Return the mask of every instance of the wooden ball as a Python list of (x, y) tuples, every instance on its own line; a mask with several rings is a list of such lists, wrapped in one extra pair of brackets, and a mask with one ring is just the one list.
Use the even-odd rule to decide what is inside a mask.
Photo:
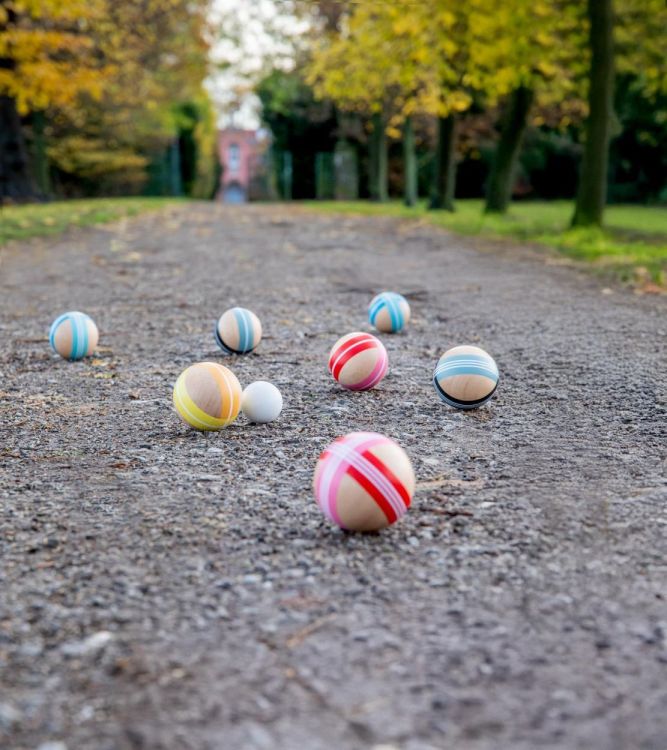
[(464, 345), (451, 348), (441, 356), (433, 375), (433, 383), (442, 400), (449, 405), (461, 409), (472, 409), (481, 406), (491, 398), (498, 386), (499, 374), (495, 360), (480, 347)]
[(181, 373), (175, 385), (173, 393), (173, 402), (177, 412), (186, 424), (198, 430), (220, 430), (235, 420), (239, 413), (242, 390), (238, 378), (227, 368), (217, 363), (203, 362), (191, 366)]
[(53, 323), (50, 330), (49, 338), (52, 349), (62, 357), (69, 360), (78, 360), (93, 353), (98, 343), (99, 333), (94, 321), (86, 314), (76, 311), (72, 311), (59, 316)]
[(371, 334), (360, 332), (353, 332), (339, 339), (331, 350), (329, 357), (329, 370), (336, 381), (346, 388), (352, 390), (366, 390), (375, 387), (386, 375), (388, 368), (388, 358), (386, 350), (381, 341)]
[(385, 528), (398, 520), (406, 513), (415, 490), (415, 477), (411, 463), (406, 453), (396, 442), (378, 433), (366, 432), (354, 432), (336, 440), (322, 453), (316, 466), (314, 477), (314, 490), (318, 505), (327, 518), (342, 528), (357, 531), (373, 531)]
[(382, 292), (373, 298), (369, 306), (368, 314), (370, 323), (379, 331), (389, 333), (401, 331), (410, 320), (410, 307), (406, 299), (400, 294), (393, 292)]
[(236, 307), (228, 310), (221, 316), (216, 325), (214, 333), (216, 341), (222, 350), (228, 354), (243, 354), (254, 350), (260, 342), (262, 335), (262, 327), (259, 318), (251, 311), (240, 307)]

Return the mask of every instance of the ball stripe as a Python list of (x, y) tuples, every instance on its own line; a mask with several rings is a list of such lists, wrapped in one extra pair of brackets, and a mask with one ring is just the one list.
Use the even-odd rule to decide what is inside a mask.
[(375, 298), (377, 301), (372, 302), (369, 311), (369, 320), (372, 324), (377, 314), (381, 309), (384, 305), (384, 300)]
[(473, 362), (465, 362), (451, 363), (445, 362), (437, 367), (435, 373), (439, 378), (444, 377), (450, 377), (463, 374), (469, 374), (480, 375), (491, 379), (496, 380), (498, 376), (498, 371), (481, 363)]
[(84, 319), (82, 321), (83, 336), (82, 351), (81, 356), (85, 356), (88, 350), (89, 330), (88, 321)]
[(76, 320), (76, 324), (78, 337), (78, 343), (77, 356), (80, 357), (84, 356), (85, 350), (83, 346), (85, 338), (85, 325), (83, 320), (77, 316)]
[(185, 413), (194, 426), (204, 430), (216, 430), (227, 425), (227, 420), (215, 417), (208, 414), (198, 407), (188, 394), (185, 378), (182, 374), (178, 381), (174, 393), (174, 402), (177, 410)]
[(339, 376), (341, 371), (350, 359), (364, 351), (371, 349), (376, 348), (375, 342), (368, 340), (364, 340), (350, 347), (345, 348), (341, 347), (331, 372), (336, 380)]
[[(318, 503), (327, 517), (341, 527), (346, 529), (337, 512), (337, 500), (339, 485), (347, 469), (347, 463), (337, 460), (330, 450), (332, 445), (321, 455), (321, 460), (325, 458), (324, 468), (319, 476), (316, 493)], [(377, 442), (381, 441), (381, 436), (376, 436), (371, 433), (360, 433), (344, 440), (352, 447), (371, 437)], [(335, 444), (342, 441), (338, 440)]]
[(347, 386), (351, 390), (364, 390), (372, 388), (384, 378), (388, 368), (388, 358), (385, 350), (380, 350), (380, 355), (373, 370), (366, 379), (352, 386)]
[(237, 307), (233, 309), (239, 332), (239, 350), (245, 352), (253, 348), (253, 328), (251, 319), (246, 310)]
[(190, 423), (199, 429), (208, 430), (218, 429), (218, 421), (208, 415), (197, 407), (187, 393), (184, 383), (178, 383), (174, 393), (174, 403), (177, 410), (187, 416)]
[(79, 358), (78, 350), (79, 332), (79, 325), (78, 316), (71, 316), (69, 320), (71, 328), (72, 341), (71, 345), (70, 358), (75, 359)]
[(234, 354), (240, 352), (236, 352), (227, 346), (223, 341), (220, 335), (218, 327), (218, 322), (215, 326), (214, 333), (215, 339), (221, 349), (225, 352), (229, 354)]
[(394, 511), (391, 505), (384, 497), (381, 491), (354, 466), (349, 466), (347, 470), (348, 475), (355, 479), (375, 501), (382, 511), (390, 524), (396, 521), (398, 517)]
[(433, 381), (434, 385), (441, 399), (447, 404), (456, 408), (465, 407), (472, 407), (483, 404), (493, 396), (498, 386), (497, 382), (492, 391), (487, 395), (475, 400), (467, 400), (469, 401), (455, 399), (446, 393), (438, 380), (434, 376)]
[(374, 341), (373, 337), (368, 334), (361, 334), (359, 335), (348, 339), (339, 347), (331, 353), (329, 361), (329, 370), (333, 373), (333, 368), (337, 357), (339, 356), (350, 347), (362, 341), (368, 341), (372, 342)]
[(49, 337), (51, 346), (54, 351), (57, 351), (55, 347), (55, 335), (57, 330), (61, 323), (69, 317), (70, 313), (65, 313), (58, 317), (51, 326), (50, 335)]
[(393, 297), (389, 297), (386, 301), (387, 308), (389, 312), (391, 318), (392, 324), (392, 330), (395, 331), (399, 329), (402, 325), (402, 313), (396, 301)]
[(367, 449), (365, 443), (353, 448), (342, 445), (336, 445), (335, 443), (329, 448), (330, 452), (337, 456), (349, 466), (353, 466), (358, 470), (362, 472), (366, 478), (373, 481), (377, 487), (383, 491), (383, 495), (387, 500), (396, 514), (397, 518), (403, 515), (405, 509), (401, 494), (396, 489), (385, 477), (383, 473), (365, 459), (364, 455)]
[(357, 452), (360, 448), (352, 448), (343, 446), (343, 450), (339, 450), (340, 446), (335, 447), (331, 446), (330, 453), (339, 460), (343, 474), (350, 473), (349, 470), (352, 466), (365, 477), (367, 481), (372, 482), (377, 489), (382, 491), (382, 494), (397, 519), (402, 514), (400, 499), (397, 499), (389, 484), (383, 480), (381, 473), (373, 470), (373, 467), (365, 462)]
[(376, 467), (379, 471), (383, 473), (388, 480), (395, 488), (401, 497), (403, 503), (407, 508), (410, 506), (411, 500), (410, 496), (403, 484), (389, 468), (372, 453), (367, 450), (362, 454), (364, 458)]
[[(226, 415), (219, 414), (219, 418), (228, 423), (235, 411), (238, 411), (236, 403), (236, 398), (226, 373), (222, 371), (212, 363), (203, 363), (209, 373), (214, 379), (218, 385), (219, 389), (228, 393), (228, 409)], [(223, 397), (221, 400), (224, 405), (225, 400)]]
[(461, 355), (450, 355), (440, 361), (436, 367), (435, 375), (438, 379), (463, 374), (481, 375), (497, 381), (499, 377), (499, 373), (496, 365), (490, 357), (479, 356), (472, 354), (463, 354)]
[(345, 528), (337, 512), (336, 505), (336, 499), (339, 485), (341, 480), (345, 473), (344, 466), (335, 464), (334, 460), (330, 453), (324, 453), (320, 456), (320, 460), (324, 462), (324, 468), (319, 476), (316, 487), (316, 497), (318, 504), (327, 517), (341, 527)]

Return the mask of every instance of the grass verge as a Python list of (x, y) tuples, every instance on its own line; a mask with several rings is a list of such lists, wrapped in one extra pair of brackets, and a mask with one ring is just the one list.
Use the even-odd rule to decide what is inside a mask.
[(462, 200), (457, 202), (455, 212), (439, 211), (428, 211), (425, 202), (411, 209), (398, 202), (383, 203), (331, 201), (309, 202), (305, 204), (309, 210), (330, 212), (388, 216), (426, 220), (436, 225), (464, 235), (492, 238), (507, 238), (552, 247), (571, 258), (589, 263), (598, 268), (612, 271), (623, 280), (650, 281), (665, 286), (667, 282), (667, 211), (662, 207), (623, 205), (610, 206), (605, 213), (606, 228), (570, 229), (569, 224), (574, 205), (568, 201), (513, 203), (508, 215), (484, 215), (482, 200)]
[(126, 217), (130, 217), (144, 212), (156, 210), (178, 203), (180, 199), (132, 197), (133, 198), (107, 198), (63, 201), (47, 203), (10, 206), (0, 208), (0, 246), (12, 240), (23, 240), (33, 237), (59, 234), (72, 227), (82, 227), (111, 222)]

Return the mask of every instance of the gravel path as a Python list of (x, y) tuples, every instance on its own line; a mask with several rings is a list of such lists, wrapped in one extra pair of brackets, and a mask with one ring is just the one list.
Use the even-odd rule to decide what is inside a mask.
[[(602, 287), (598, 279), (520, 252), (488, 250), (423, 225), (317, 215), (276, 206), (235, 209), (197, 203), (120, 224), (2, 249), (0, 275), (0, 747), (33, 750), (503, 750), (664, 750), (667, 746), (667, 496), (664, 470), (667, 312), (665, 300)], [(348, 535), (326, 523), (311, 497), (312, 472), (318, 453), (336, 436), (363, 428), (394, 437), (411, 455), (419, 483), (413, 507), (402, 523), (378, 535)], [(286, 407), (278, 424), (251, 427), (243, 418), (216, 435), (190, 432), (171, 411), (171, 386), (184, 366), (207, 358), (230, 365), (244, 385), (259, 378), (273, 380), (283, 392)], [(354, 393), (338, 389), (326, 371), (327, 351), (340, 334), (366, 327), (365, 308), (373, 293), (387, 288), (404, 292), (412, 302), (413, 320), (405, 334), (384, 337), (393, 371), (374, 392)], [(494, 355), (502, 375), (495, 400), (478, 412), (458, 413), (439, 402), (429, 380), (441, 351), (462, 342), (477, 343)], [(101, 334), (99, 355), (91, 360), (69, 364), (49, 353), (46, 337), (52, 318), (67, 309), (83, 309), (97, 321)], [(267, 332), (257, 354), (223, 359), (211, 336), (214, 318), (235, 303), (255, 310)]]

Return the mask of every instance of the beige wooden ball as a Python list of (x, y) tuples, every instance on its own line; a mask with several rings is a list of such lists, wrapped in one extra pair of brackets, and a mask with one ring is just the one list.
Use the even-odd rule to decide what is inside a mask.
[(72, 311), (59, 316), (53, 323), (50, 330), (49, 338), (52, 349), (62, 357), (69, 360), (78, 360), (91, 355), (97, 346), (99, 335), (98, 328), (92, 319), (84, 313)]
[(400, 519), (408, 511), (415, 488), (415, 478), (411, 462), (404, 450), (393, 440), (377, 433), (355, 432), (338, 439), (325, 449), (316, 466), (314, 477), (314, 489), (317, 502), (325, 516), (342, 528), (355, 531), (375, 531), (385, 528)]
[(230, 354), (243, 354), (254, 350), (260, 342), (262, 335), (262, 328), (260, 320), (252, 311), (240, 307), (236, 307), (228, 310), (221, 316), (216, 325), (214, 335), (217, 343), (224, 352)]
[(198, 430), (220, 430), (235, 420), (239, 414), (242, 391), (239, 381), (231, 370), (217, 363), (203, 362), (189, 366), (179, 377), (173, 390), (173, 402), (177, 412), (185, 423)]

